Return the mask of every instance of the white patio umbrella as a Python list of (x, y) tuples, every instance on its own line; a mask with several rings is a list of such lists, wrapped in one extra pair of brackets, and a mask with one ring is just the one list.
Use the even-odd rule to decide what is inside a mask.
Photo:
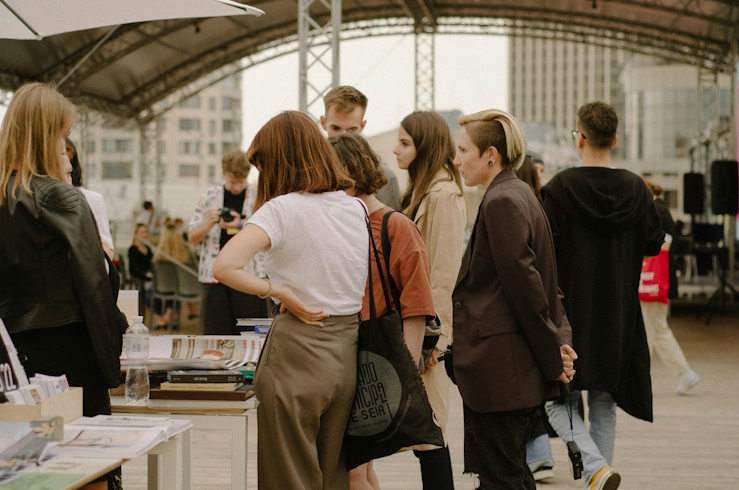
[(39, 40), (52, 35), (101, 27), (158, 20), (214, 17), (240, 15), (263, 15), (262, 10), (230, 0), (0, 0), (0, 39)]

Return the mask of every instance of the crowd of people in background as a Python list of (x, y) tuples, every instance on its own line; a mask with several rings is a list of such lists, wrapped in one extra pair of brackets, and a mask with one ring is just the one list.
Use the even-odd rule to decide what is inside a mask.
[[(572, 138), (584, 166), (567, 169), (542, 182), (543, 160), (527, 148), (526, 136), (515, 116), (494, 108), (460, 117), (456, 144), (446, 121), (434, 111), (415, 111), (400, 121), (394, 153), (399, 171), (407, 172), (408, 186), (400, 190), (396, 173), (380, 160), (363, 136), (368, 99), (354, 87), (340, 86), (327, 93), (320, 126), (304, 113), (286, 110), (266, 123), (246, 150), (222, 155), (223, 182), (202, 193), (188, 222), (165, 216), (147, 200), (136, 219), (133, 239), (124, 259), (126, 273), (152, 312), (155, 331), (178, 323), (181, 304), (152, 299), (157, 263), (169, 262), (194, 272), (202, 286), (202, 306), (187, 304), (188, 319), (199, 317), (200, 333), (237, 335), (237, 319), (274, 317), (254, 380), (258, 403), (258, 464), (260, 488), (380, 489), (380, 480), (371, 461), (349, 472), (343, 461), (342, 439), (354, 398), (358, 321), (368, 315), (370, 283), (380, 315), (392, 306), (383, 299), (378, 264), (367, 260), (370, 235), (379, 243), (383, 219), (391, 211), (387, 226), (392, 248), (385, 273), (399, 286), (404, 338), (413, 361), (419, 362), (427, 318), (439, 316), (443, 330), (427, 364), (418, 364), (431, 407), (446, 440), (449, 412), (450, 371), (462, 397), (464, 417), (464, 471), (478, 476), (481, 489), (536, 489), (535, 481), (553, 476), (550, 433), (578, 447), (587, 488), (614, 490), (622, 479), (614, 467), (617, 407), (647, 422), (653, 420), (650, 352), (656, 352), (679, 375), (677, 392), (684, 395), (701, 380), (688, 364), (667, 323), (668, 304), (640, 302), (637, 294), (643, 257), (658, 255), (676, 232), (657, 185), (626, 170), (614, 168), (609, 155), (617, 142), (618, 115), (610, 105), (595, 101), (580, 106)], [(34, 82), (17, 89), (0, 130), (0, 226), (14, 233), (0, 233), (0, 313), (30, 373), (66, 374), (71, 384), (84, 387), (84, 415), (111, 413), (107, 389), (120, 384), (119, 355), (126, 322), (116, 305), (119, 279), (104, 197), (83, 187), (76, 145), (67, 138), (76, 117), (75, 107), (54, 88)], [(419, 460), (424, 490), (454, 488), (450, 450), (446, 445), (408, 447)], [(485, 189), (466, 241), (467, 212), (463, 185)], [(120, 471), (99, 478), (94, 489), (120, 484)], [(454, 365), (446, 367), (440, 355), (453, 345)], [(259, 172), (257, 184), (246, 182), (252, 164)], [(587, 399), (587, 424), (581, 400)]]

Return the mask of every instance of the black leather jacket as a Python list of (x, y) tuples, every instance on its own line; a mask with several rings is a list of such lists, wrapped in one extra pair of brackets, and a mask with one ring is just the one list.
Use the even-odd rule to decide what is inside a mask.
[(116, 306), (118, 276), (115, 267), (110, 266), (110, 277), (105, 267), (106, 256), (103, 251), (93, 216), (85, 198), (75, 187), (53, 179), (37, 177), (31, 180), (31, 195), (19, 188), (15, 198), (10, 194), (15, 178), (13, 174), (7, 185), (7, 202), (0, 206), (0, 316), (11, 333), (65, 325), (75, 322), (84, 322), (93, 345), (103, 378), (108, 386), (113, 387), (120, 385), (120, 357), (122, 336), (126, 326), (126, 320)]

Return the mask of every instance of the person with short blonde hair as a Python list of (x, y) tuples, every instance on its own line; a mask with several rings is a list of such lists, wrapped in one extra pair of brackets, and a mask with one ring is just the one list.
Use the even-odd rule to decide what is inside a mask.
[[(255, 136), (247, 153), (249, 159), (259, 170), (259, 191), (252, 215), (244, 228), (223, 249), (216, 260), (213, 271), (218, 280), (238, 290), (264, 298), (271, 297), (279, 306), (279, 314), (273, 319), (267, 341), (262, 351), (254, 383), (258, 405), (258, 480), (260, 489), (349, 489), (349, 474), (344, 459), (343, 438), (353, 403), (357, 380), (358, 314), (361, 308), (368, 271), (368, 235), (365, 204), (343, 191), (353, 187), (353, 182), (317, 126), (308, 115), (288, 110), (272, 118)], [(259, 278), (243, 267), (260, 251), (264, 251), (268, 279)]]
[[(330, 90), (328, 94), (324, 97), (325, 113), (320, 120), (322, 128), (326, 131), (329, 138), (349, 132), (358, 134), (362, 132), (367, 122), (364, 118), (368, 103), (367, 97), (354, 87), (348, 86), (339, 86)], [(400, 210), (400, 190), (396, 174), (391, 168), (381, 162), (381, 167), (387, 179), (386, 184), (376, 192), (377, 199), (396, 210)]]
[[(216, 257), (229, 240), (233, 238), (244, 225), (251, 214), (257, 198), (257, 188), (252, 184), (248, 183), (247, 178), (251, 165), (244, 151), (236, 150), (226, 153), (222, 158), (223, 184), (209, 187), (199, 199), (189, 224), (187, 236), (189, 244), (200, 245), (198, 279), (203, 285), (203, 294), (200, 313), (200, 327), (205, 334), (215, 334), (230, 335), (237, 334), (236, 324), (239, 318), (263, 318), (269, 316), (268, 303), (254, 295), (246, 294), (220, 283), (213, 277), (212, 268)], [(263, 255), (259, 254), (247, 265), (252, 272), (261, 277), (265, 277)], [(195, 316), (192, 309), (190, 316)]]
[(464, 405), (465, 431), (465, 472), (478, 473), (481, 489), (536, 489), (535, 482), (526, 460), (526, 448), (529, 430), (543, 401), (561, 396), (558, 382), (569, 383), (574, 374), (573, 363), (577, 356), (570, 346), (572, 335), (559, 292), (554, 244), (546, 216), (530, 187), (516, 176), (514, 170), (525, 158), (526, 138), (516, 118), (501, 110), (488, 110), (458, 118), (461, 125), (454, 162), (467, 186), (483, 185), (485, 191), (464, 256), (452, 297), (454, 304), (454, 373)]

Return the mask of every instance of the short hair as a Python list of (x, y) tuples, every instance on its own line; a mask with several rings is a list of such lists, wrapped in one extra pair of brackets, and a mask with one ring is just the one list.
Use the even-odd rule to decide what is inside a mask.
[(355, 181), (354, 188), (358, 196), (375, 194), (380, 189), (387, 184), (387, 178), (381, 166), (379, 159), (364, 137), (355, 133), (348, 132), (344, 134), (331, 137), (329, 140), (340, 161), (347, 170), (350, 176)]
[(332, 89), (326, 94), (324, 98), (325, 114), (327, 115), (330, 108), (334, 108), (337, 113), (347, 113), (351, 112), (357, 107), (361, 107), (363, 116), (366, 111), (368, 103), (367, 97), (357, 89), (351, 86), (338, 86)]
[(578, 128), (584, 135), (589, 145), (598, 149), (611, 149), (617, 135), (618, 123), (618, 117), (614, 108), (602, 101), (596, 101), (587, 103), (580, 107), (577, 112), (578, 124)]
[(222, 170), (223, 174), (230, 173), (239, 178), (246, 178), (250, 169), (250, 163), (244, 151), (236, 150), (225, 154), (222, 159)]
[(481, 154), (491, 146), (496, 148), (502, 159), (502, 167), (516, 169), (523, 163), (526, 152), (527, 140), (524, 132), (516, 118), (505, 111), (494, 109), (490, 109), (472, 114), (459, 116), (459, 123), (465, 130), (479, 150)]
[(143, 203), (143, 207), (146, 211), (147, 210), (153, 209), (153, 203), (150, 201), (144, 201)]
[(285, 111), (268, 121), (255, 136), (247, 153), (248, 159), (259, 169), (259, 178), (258, 191), (254, 210), (259, 209), (263, 203), (274, 197), (294, 192), (319, 193), (350, 189), (355, 184), (339, 161), (337, 156), (316, 124), (308, 115), (295, 111)]
[(51, 85), (37, 82), (23, 84), (13, 95), (0, 128), (0, 205), (5, 203), (7, 186), (13, 172), (18, 172), (11, 193), (14, 197), (21, 186), (26, 193), (31, 194), (30, 182), (33, 177), (49, 177), (64, 182), (65, 178), (62, 166), (62, 156), (59, 151), (59, 139), (69, 133), (77, 118), (75, 106)]
[(81, 165), (78, 157), (78, 153), (76, 147), (72, 141), (68, 138), (66, 138), (65, 141), (67, 148), (68, 155), (71, 149), (72, 156), (69, 158), (72, 168), (71, 177), (73, 187), (80, 187), (83, 185), (83, 181)]
[(449, 180), (456, 183), (461, 195), (462, 191), (461, 179), (458, 168), (454, 165), (455, 151), (455, 146), (448, 123), (440, 114), (432, 111), (414, 111), (401, 121), (401, 126), (412, 139), (416, 150), (416, 156), (408, 167), (409, 182), (408, 187), (401, 199), (401, 205), (411, 219), (415, 219), (417, 212), (422, 200), (435, 182), (437, 173), (443, 169), (448, 176)]

